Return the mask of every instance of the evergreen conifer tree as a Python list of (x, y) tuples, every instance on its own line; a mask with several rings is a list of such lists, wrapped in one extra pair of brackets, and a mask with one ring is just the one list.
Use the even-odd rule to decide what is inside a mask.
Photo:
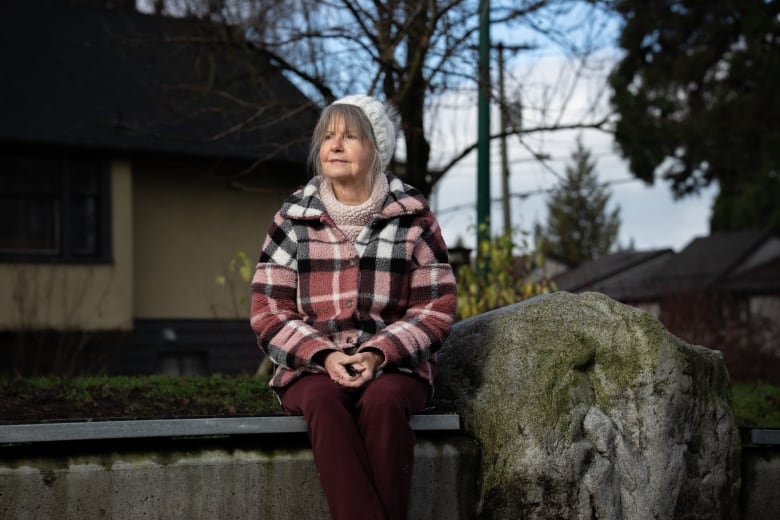
[(589, 150), (584, 147), (581, 138), (578, 138), (576, 148), (571, 155), (572, 163), (566, 167), (566, 175), (561, 184), (550, 193), (546, 202), (548, 214), (546, 227), (536, 224), (536, 240), (542, 250), (548, 255), (563, 261), (572, 267), (610, 252), (616, 244), (620, 225), (619, 208), (609, 211), (607, 207), (611, 194), (605, 185), (599, 183), (595, 170), (596, 165)]

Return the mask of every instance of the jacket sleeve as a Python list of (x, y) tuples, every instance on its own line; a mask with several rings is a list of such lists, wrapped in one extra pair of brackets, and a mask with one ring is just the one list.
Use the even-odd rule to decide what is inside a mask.
[(412, 259), (412, 269), (410, 273), (410, 293), (409, 304), (404, 315), (400, 319), (389, 324), (360, 346), (360, 350), (371, 348), (381, 350), (385, 357), (384, 366), (390, 365), (400, 368), (413, 368), (432, 357), (441, 346), (451, 330), (457, 306), (456, 284), (453, 272), (448, 260), (447, 250), (439, 226), (431, 213), (424, 223), (425, 230), (415, 244)]
[(251, 301), (250, 322), (258, 340), (258, 344), (274, 363), (293, 370), (321, 371), (322, 367), (312, 361), (313, 356), (318, 352), (335, 348), (333, 344), (317, 330), (305, 322), (297, 304), (297, 286), (298, 282), (296, 254), (297, 250), (297, 242), (291, 221), (277, 213), (269, 229), (261, 251), (251, 285)]

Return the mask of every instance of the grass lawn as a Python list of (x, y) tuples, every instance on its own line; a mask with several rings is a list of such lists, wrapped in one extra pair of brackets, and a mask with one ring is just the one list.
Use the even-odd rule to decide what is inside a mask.
[(268, 377), (236, 377), (214, 376), (171, 377), (167, 376), (139, 376), (135, 377), (83, 377), (66, 379), (52, 378), (34, 378), (0, 382), (0, 419), (7, 421), (30, 421), (94, 418), (132, 418), (257, 415), (278, 414), (282, 412), (275, 395), (268, 386)]
[(742, 384), (732, 384), (732, 391), (733, 407), (737, 422), (739, 426), (754, 427), (780, 428), (780, 387), (761, 383)]
[[(0, 381), (0, 421), (29, 422), (66, 419), (176, 417), (258, 415), (281, 414), (282, 410), (269, 386), (267, 377), (242, 376), (238, 377), (212, 376), (175, 377), (159, 376), (143, 377), (90, 377), (66, 379), (50, 378), (37, 378)], [(780, 387), (764, 384), (734, 384), (732, 388), (734, 412), (739, 426), (780, 428)]]

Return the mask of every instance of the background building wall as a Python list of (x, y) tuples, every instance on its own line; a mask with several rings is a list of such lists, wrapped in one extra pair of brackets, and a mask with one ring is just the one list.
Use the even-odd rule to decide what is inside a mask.
[(131, 170), (129, 162), (114, 160), (111, 164), (111, 222), (113, 249), (113, 261), (105, 264), (17, 263), (0, 264), (0, 330), (34, 330), (55, 328), (62, 330), (124, 330), (132, 328), (133, 318), (133, 275), (132, 262), (133, 234), (132, 229)]
[[(134, 315), (136, 319), (206, 319), (248, 317), (248, 284), (236, 277), (228, 278), (228, 286), (216, 284), (217, 276), (225, 273), (229, 263), (238, 251), (245, 251), (253, 264), (274, 213), (290, 190), (270, 183), (268, 187), (250, 191), (228, 186), (229, 182), (205, 167), (190, 163), (185, 165), (145, 160), (134, 165), (133, 196), (134, 204), (133, 241), (135, 245), (133, 256), (135, 287)], [(271, 177), (270, 172), (265, 171), (262, 176)], [(275, 177), (286, 175), (281, 170)]]

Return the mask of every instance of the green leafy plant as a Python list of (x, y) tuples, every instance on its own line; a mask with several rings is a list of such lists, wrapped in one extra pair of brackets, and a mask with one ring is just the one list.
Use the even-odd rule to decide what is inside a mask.
[(459, 268), (457, 275), (458, 296), (457, 319), (462, 320), (491, 310), (527, 299), (537, 295), (551, 292), (555, 285), (547, 278), (538, 274), (534, 269), (544, 264), (543, 254), (536, 252), (530, 252), (526, 238), (519, 231), (496, 236), (491, 240), (480, 243), (478, 248), (475, 267), (464, 265)]
[[(217, 275), (216, 280), (217, 285), (225, 287), (230, 292), (233, 303), (234, 312), (236, 316), (243, 316), (246, 308), (248, 292), (245, 290), (248, 286), (254, 272), (255, 265), (244, 251), (239, 250), (228, 263), (225, 272)], [(272, 364), (269, 357), (264, 356), (256, 371), (256, 375), (268, 375), (272, 370)]]
[(229, 290), (234, 300), (236, 300), (238, 306), (245, 306), (247, 299), (245, 291), (238, 291), (239, 287), (244, 288), (251, 279), (253, 273), (254, 265), (244, 251), (238, 250), (230, 260), (224, 272), (217, 275), (215, 279), (217, 285), (224, 287)]

